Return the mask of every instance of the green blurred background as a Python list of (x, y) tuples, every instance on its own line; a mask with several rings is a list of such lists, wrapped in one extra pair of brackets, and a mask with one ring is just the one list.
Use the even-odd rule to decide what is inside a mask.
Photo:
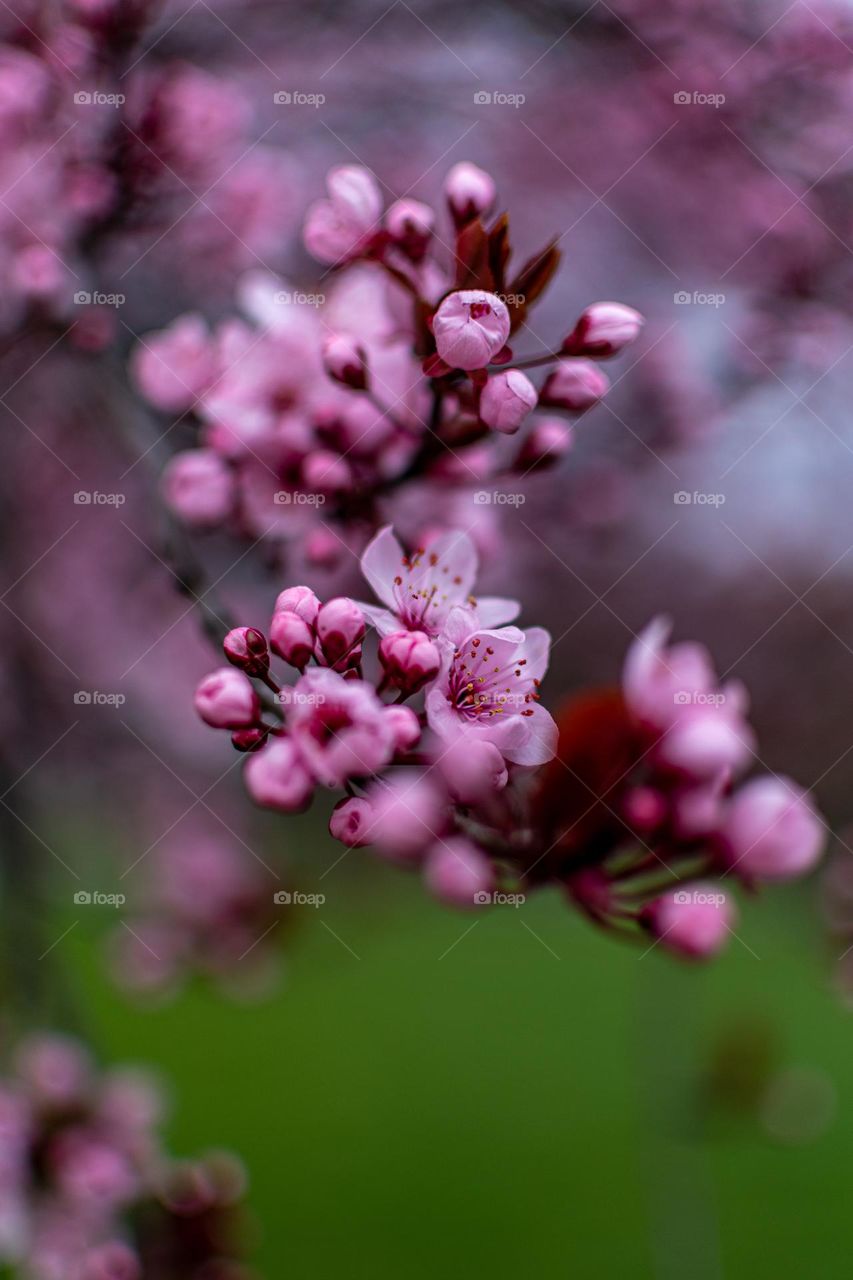
[(597, 934), (553, 893), (478, 915), (453, 914), (428, 901), (417, 881), (353, 851), (322, 881), (330, 848), (309, 818), (288, 853), (299, 889), (327, 893), (322, 909), (301, 908), (289, 940), (286, 981), (268, 1001), (237, 1005), (198, 985), (167, 1006), (140, 1009), (107, 984), (101, 944), (109, 914), (91, 913), (60, 945), (96, 1041), (109, 1061), (147, 1061), (162, 1070), (174, 1093), (170, 1138), (177, 1155), (224, 1145), (242, 1154), (251, 1175), (253, 1257), (262, 1276), (435, 1279), (435, 1275), (636, 1277), (751, 1280), (757, 1275), (845, 1277), (850, 1266), (837, 1244), (848, 1232), (853, 1027), (829, 985), (830, 957), (819, 933), (812, 885), (768, 892), (762, 902), (747, 902), (727, 953), (708, 969), (685, 966), (654, 949), (645, 955)]

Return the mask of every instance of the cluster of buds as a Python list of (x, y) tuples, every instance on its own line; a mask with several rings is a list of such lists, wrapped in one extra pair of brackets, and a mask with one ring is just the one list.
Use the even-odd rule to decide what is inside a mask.
[(0, 1080), (0, 1260), (37, 1280), (198, 1280), (210, 1276), (247, 1277), (235, 1250), (238, 1204), (246, 1185), (241, 1166), (229, 1156), (215, 1154), (193, 1162), (174, 1162), (163, 1153), (157, 1129), (162, 1119), (162, 1102), (156, 1087), (140, 1073), (117, 1070), (99, 1074), (80, 1043), (59, 1035), (37, 1035), (20, 1043), (11, 1071)]
[[(561, 886), (571, 901), (599, 925), (641, 938), (650, 936), (680, 955), (705, 958), (718, 950), (733, 928), (735, 907), (723, 886), (738, 881), (747, 888), (808, 873), (821, 855), (824, 827), (805, 792), (788, 779), (766, 775), (735, 785), (754, 756), (754, 734), (746, 720), (746, 694), (736, 681), (720, 686), (706, 650), (692, 644), (668, 646), (668, 623), (656, 619), (628, 651), (622, 689), (584, 696), (569, 705), (558, 727), (538, 699), (551, 645), (546, 631), (510, 626), (518, 607), (511, 599), (471, 597), (477, 563), (473, 545), (465, 534), (446, 534), (407, 556), (388, 527), (376, 536), (362, 556), (362, 570), (383, 606), (337, 598), (322, 604), (308, 587), (289, 588), (278, 597), (268, 647), (297, 670), (298, 679), (283, 688), (269, 671), (267, 642), (252, 628), (229, 634), (224, 647), (232, 663), (202, 680), (195, 703), (206, 723), (232, 731), (234, 746), (251, 752), (245, 771), (246, 786), (257, 803), (290, 813), (308, 806), (318, 786), (344, 791), (329, 821), (332, 835), (349, 847), (372, 846), (379, 855), (404, 866), (421, 868), (429, 890), (446, 903), (475, 908), (549, 883)], [(368, 624), (379, 634), (373, 677), (364, 672), (364, 638)]]
[(765, 775), (738, 782), (749, 765), (757, 761), (754, 732), (746, 721), (747, 695), (739, 682), (719, 683), (707, 651), (698, 644), (668, 644), (669, 622), (657, 618), (633, 643), (626, 660), (621, 690), (584, 695), (569, 706), (561, 720), (560, 765), (545, 772), (535, 807), (548, 855), (529, 867), (531, 876), (560, 879), (571, 899), (602, 927), (650, 934), (663, 947), (684, 956), (700, 958), (715, 954), (733, 932), (736, 907), (728, 887), (738, 882), (751, 890), (765, 882), (791, 879), (808, 873), (819, 860), (825, 843), (826, 827), (803, 789), (785, 777)]
[[(434, 209), (407, 198), (385, 210), (374, 175), (355, 165), (331, 170), (327, 196), (308, 208), (304, 233), (306, 246), (320, 261), (338, 268), (326, 295), (310, 295), (315, 305), (292, 306), (300, 291), (264, 273), (252, 272), (242, 281), (238, 300), (248, 323), (232, 319), (209, 331), (199, 315), (185, 315), (138, 346), (132, 365), (137, 385), (150, 405), (183, 417), (198, 430), (197, 445), (174, 456), (163, 478), (166, 501), (182, 520), (197, 527), (225, 526), (237, 533), (297, 539), (313, 563), (329, 550), (317, 515), (337, 521), (345, 544), (348, 528), (382, 525), (383, 507), (403, 484), (428, 483), (468, 487), (553, 466), (571, 446), (572, 428), (566, 417), (586, 412), (609, 391), (608, 378), (596, 362), (614, 356), (638, 336), (644, 320), (634, 309), (606, 301), (590, 305), (551, 352), (516, 359), (510, 342), (554, 276), (561, 255), (552, 243), (511, 274), (508, 216), (485, 225), (496, 195), (492, 178), (469, 162), (452, 168), (444, 184), (454, 247), (446, 254)], [(530, 429), (511, 452), (499, 438), (517, 433), (526, 421)], [(527, 371), (552, 366), (538, 389)]]

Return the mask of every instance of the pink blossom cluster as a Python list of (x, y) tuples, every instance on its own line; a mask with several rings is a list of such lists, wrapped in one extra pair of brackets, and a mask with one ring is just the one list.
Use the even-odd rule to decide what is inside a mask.
[[(507, 216), (484, 222), (496, 199), (491, 176), (469, 163), (459, 163), (447, 175), (445, 195), (453, 232), (440, 232), (437, 214), (431, 207), (407, 197), (385, 209), (374, 175), (357, 166), (341, 166), (328, 175), (328, 194), (308, 208), (304, 243), (329, 269), (313, 294), (258, 271), (244, 277), (237, 297), (244, 315), (209, 328), (200, 314), (186, 314), (138, 345), (131, 364), (135, 382), (149, 404), (196, 427), (195, 446), (173, 456), (163, 479), (166, 502), (181, 519), (196, 527), (226, 526), (248, 537), (266, 533), (299, 540), (321, 562), (329, 544), (328, 524), (335, 521), (343, 545), (383, 524), (393, 491), (412, 481), (468, 487), (554, 464), (571, 445), (571, 428), (562, 416), (583, 414), (605, 396), (610, 383), (597, 362), (617, 354), (639, 335), (643, 317), (623, 303), (598, 302), (585, 309), (552, 352), (518, 360), (510, 343), (555, 272), (560, 256), (551, 244), (511, 274)], [(535, 386), (527, 371), (553, 366), (541, 386)], [(502, 437), (516, 434), (526, 424), (525, 439), (508, 451)]]
[(174, 1161), (164, 1153), (157, 1130), (164, 1108), (158, 1091), (147, 1077), (125, 1070), (97, 1071), (86, 1050), (74, 1039), (53, 1034), (38, 1034), (21, 1041), (8, 1074), (0, 1079), (0, 1262), (20, 1269), (33, 1280), (162, 1280), (246, 1277), (235, 1251), (236, 1206), (243, 1192), (243, 1172), (231, 1156), (213, 1155), (192, 1162)]
[[(196, 688), (195, 705), (205, 723), (229, 731), (235, 748), (249, 752), (244, 774), (247, 788), (257, 803), (289, 814), (306, 808), (319, 787), (344, 792), (329, 822), (332, 835), (350, 847), (372, 843), (382, 857), (422, 868), (430, 890), (459, 906), (475, 906), (496, 886), (498, 873), (488, 848), (487, 831), (511, 813), (510, 793), (522, 789), (532, 769), (553, 757), (557, 726), (539, 701), (539, 687), (548, 663), (549, 635), (540, 628), (522, 630), (511, 624), (519, 611), (516, 601), (494, 597), (473, 597), (478, 557), (468, 534), (449, 531), (407, 555), (388, 526), (375, 536), (362, 556), (362, 569), (382, 605), (360, 604), (343, 596), (321, 602), (308, 586), (289, 587), (279, 595), (267, 636), (255, 628), (240, 628), (228, 634), (223, 648), (231, 664), (207, 675)], [(271, 672), (271, 653), (299, 673), (292, 684), (283, 685)], [(369, 624), (377, 631), (378, 651), (368, 676), (364, 647)]]
[[(583, 848), (573, 853), (575, 826), (557, 833), (558, 844), (569, 854), (566, 887), (573, 899), (598, 923), (618, 928), (637, 922), (665, 947), (688, 957), (705, 957), (718, 951), (732, 933), (737, 914), (729, 886), (737, 882), (752, 890), (767, 882), (787, 880), (807, 874), (818, 862), (826, 841), (826, 828), (805, 791), (788, 778), (767, 774), (739, 782), (749, 765), (759, 761), (754, 732), (746, 720), (747, 696), (739, 682), (719, 683), (708, 652), (698, 643), (668, 644), (670, 624), (659, 617), (636, 639), (626, 659), (621, 698), (599, 711), (608, 728), (611, 759), (619, 766), (601, 795), (593, 833), (585, 829), (584, 842), (596, 844), (595, 861), (572, 872), (572, 862), (586, 863)], [(656, 885), (667, 890), (656, 897)]]
[(39, 6), (30, 23), (22, 20), (0, 47), (0, 214), (0, 331), (73, 324), (72, 340), (82, 347), (99, 348), (119, 334), (115, 306), (98, 300), (133, 288), (124, 278), (153, 249), (162, 266), (165, 255), (201, 287), (208, 255), (215, 251), (221, 268), (237, 269), (277, 245), (292, 189), (292, 167), (284, 155), (266, 147), (250, 147), (251, 111), (244, 94), (226, 79), (184, 62), (161, 63), (147, 54), (133, 52), (157, 12), (152, 0), (106, 1)]

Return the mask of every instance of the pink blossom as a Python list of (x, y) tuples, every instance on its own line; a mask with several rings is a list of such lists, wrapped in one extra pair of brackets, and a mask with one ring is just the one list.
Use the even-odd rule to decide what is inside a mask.
[(377, 226), (382, 212), (382, 196), (373, 175), (367, 170), (358, 166), (342, 166), (331, 170), (327, 176), (328, 198), (315, 201), (307, 212), (304, 229), (305, 245), (309, 252), (321, 262), (332, 264), (357, 256)]
[(310, 802), (314, 788), (313, 780), (303, 763), (292, 741), (288, 737), (273, 736), (262, 749), (250, 755), (246, 763), (244, 777), (248, 791), (257, 804), (287, 813), (300, 812)]
[(379, 649), (379, 657), (389, 683), (410, 695), (416, 692), (437, 675), (440, 665), (440, 655), (433, 641), (423, 631), (408, 631), (391, 632), (382, 638)]
[(419, 771), (407, 770), (388, 779), (377, 779), (368, 792), (372, 815), (368, 837), (382, 855), (396, 862), (411, 862), (419, 859), (429, 845), (440, 837), (446, 823), (447, 805), (445, 793), (428, 774)]
[(254, 627), (237, 627), (228, 632), (223, 641), (223, 648), (226, 658), (235, 666), (244, 671), (250, 676), (256, 677), (264, 675), (269, 669), (269, 653), (265, 636)]
[(463, 733), (492, 743), (506, 760), (521, 765), (540, 765), (552, 758), (556, 750), (557, 728), (550, 714), (538, 702), (538, 687), (547, 667), (550, 635), (540, 627), (522, 631), (512, 626), (496, 630), (471, 629), (471, 615), (464, 609), (455, 609), (448, 620), (439, 642), (443, 655), (442, 671), (427, 693), (426, 708), (429, 725), (445, 741), (452, 742)]
[(421, 736), (421, 725), (417, 714), (409, 707), (392, 705), (385, 708), (384, 716), (393, 738), (395, 751), (405, 751), (411, 749), (419, 740)]
[(510, 317), (506, 305), (496, 295), (480, 290), (465, 290), (451, 293), (443, 301), (433, 317), (433, 331), (438, 355), (452, 368), (467, 370), (484, 368), (505, 344), (510, 334)]
[(474, 805), (485, 803), (508, 784), (508, 772), (504, 758), (498, 748), (490, 741), (463, 732), (446, 743), (442, 744), (441, 753), (436, 763), (452, 796), (461, 804)]
[(481, 394), (479, 405), (479, 415), (482, 421), (492, 428), (505, 434), (514, 433), (537, 403), (537, 390), (523, 372), (516, 369), (509, 369), (490, 376)]
[(354, 665), (360, 655), (360, 646), (365, 634), (365, 616), (357, 604), (347, 597), (336, 597), (324, 603), (317, 614), (316, 631), (323, 656), (330, 665)]
[(312, 627), (293, 610), (279, 610), (274, 615), (270, 625), (270, 646), (274, 653), (299, 670), (303, 670), (314, 654), (315, 638)]
[(418, 201), (406, 198), (395, 202), (387, 211), (385, 221), (386, 230), (402, 251), (414, 261), (419, 261), (424, 257), (429, 245), (435, 221), (435, 214), (429, 206)]
[(736, 792), (728, 805), (720, 834), (733, 870), (747, 877), (765, 880), (782, 880), (797, 877), (810, 871), (819, 859), (826, 844), (826, 830), (806, 792), (786, 777), (765, 776), (748, 782)]
[(590, 361), (579, 359), (564, 359), (559, 361), (556, 368), (546, 380), (539, 397), (540, 406), (559, 408), (575, 412), (583, 412), (602, 399), (609, 389), (610, 383), (606, 374)]
[(372, 805), (366, 799), (359, 797), (349, 797), (337, 803), (330, 818), (329, 828), (331, 836), (351, 848), (360, 847), (370, 842), (370, 829), (373, 817)]
[(283, 612), (294, 612), (307, 623), (309, 627), (314, 628), (320, 607), (319, 599), (312, 589), (303, 585), (285, 588), (277, 597), (274, 608), (276, 613)]
[(568, 354), (580, 356), (594, 356), (601, 357), (615, 355), (638, 336), (644, 323), (642, 315), (632, 308), (618, 302), (599, 302), (586, 309), (579, 319), (575, 328), (563, 344), (563, 350)]
[(524, 473), (536, 470), (543, 470), (554, 465), (571, 449), (574, 438), (572, 427), (557, 418), (541, 418), (535, 422), (520, 449), (514, 464), (515, 470)]
[(446, 905), (469, 910), (484, 905), (495, 886), (495, 874), (492, 862), (486, 854), (471, 841), (462, 836), (451, 836), (435, 843), (427, 856), (424, 869), (425, 883), (432, 894)]
[(404, 553), (390, 526), (385, 526), (371, 541), (361, 557), (362, 573), (386, 608), (362, 605), (365, 614), (383, 636), (401, 628), (424, 632), (432, 638), (439, 634), (451, 610), (458, 605), (476, 605), (479, 623), (487, 627), (498, 626), (515, 618), (519, 611), (518, 603), (509, 599), (484, 597), (474, 601), (472, 595), (478, 567), (478, 558), (473, 542), (464, 532), (454, 531), (440, 534), (426, 550), (422, 549), (409, 556)]
[(488, 173), (470, 162), (459, 162), (451, 168), (446, 177), (444, 187), (445, 195), (454, 220), (459, 226), (488, 211), (494, 203), (496, 192), (495, 182)]
[(735, 909), (729, 898), (714, 884), (694, 883), (656, 899), (645, 911), (646, 922), (663, 947), (688, 959), (705, 959), (718, 952), (726, 942), (735, 920)]
[(192, 449), (176, 454), (164, 469), (161, 482), (164, 499), (171, 510), (186, 524), (200, 528), (213, 527), (225, 522), (234, 507), (235, 487), (230, 468), (217, 452), (207, 449)]
[(373, 775), (390, 762), (395, 748), (394, 737), (383, 707), (372, 686), (361, 680), (348, 680), (330, 668), (309, 668), (284, 698), (286, 721), (293, 742), (303, 762), (319, 783), (330, 787), (341, 786), (348, 778)]
[(260, 713), (260, 703), (256, 692), (251, 682), (245, 674), (230, 667), (224, 667), (207, 675), (197, 686), (194, 702), (196, 710), (205, 723), (216, 728), (237, 729), (250, 726), (258, 720)]
[(194, 314), (187, 314), (175, 320), (167, 329), (149, 335), (135, 348), (131, 361), (132, 374), (141, 392), (152, 405), (166, 412), (177, 413), (187, 410), (211, 385), (218, 369), (213, 342), (203, 318)]
[(364, 390), (367, 386), (367, 358), (364, 348), (351, 336), (340, 334), (332, 334), (325, 338), (322, 349), (323, 363), (326, 371), (333, 379), (354, 390)]

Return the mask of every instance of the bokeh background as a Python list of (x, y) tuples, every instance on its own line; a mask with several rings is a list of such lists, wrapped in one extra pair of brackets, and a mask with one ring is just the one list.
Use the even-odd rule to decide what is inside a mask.
[[(173, 1145), (180, 1151), (221, 1144), (241, 1152), (250, 1171), (255, 1262), (264, 1276), (590, 1275), (739, 1280), (757, 1274), (846, 1276), (846, 1157), (853, 1131), (852, 1025), (832, 978), (847, 941), (825, 936), (816, 882), (749, 900), (727, 955), (705, 972), (597, 936), (552, 893), (473, 921), (426, 902), (418, 885), (354, 852), (337, 863), (321, 811), (287, 823), (251, 816), (236, 773), (190, 709), (192, 682), (212, 665), (195, 619), (164, 570), (147, 448), (120, 422), (108, 381), (61, 348), (37, 360), (28, 349), (6, 353), (8, 558), (3, 591), (10, 685), (27, 676), (36, 692), (10, 734), (10, 801), (34, 838), (75, 868), (84, 883), (125, 886), (131, 903), (148, 852), (188, 807), (275, 868), (275, 878), (327, 899), (293, 913), (279, 986), (236, 1002), (197, 982), (167, 1002), (130, 1002), (109, 978), (111, 909), (75, 912), (62, 877), (37, 923), (63, 969), (84, 1029), (111, 1059), (154, 1062), (174, 1091)], [(118, 351), (188, 308), (225, 315), (239, 270), (262, 266), (309, 290), (323, 279), (300, 245), (299, 218), (332, 164), (365, 163), (387, 191), (436, 202), (449, 165), (468, 158), (494, 174), (521, 259), (557, 235), (564, 268), (517, 350), (537, 355), (595, 298), (620, 298), (649, 317), (642, 342), (616, 366), (614, 395), (582, 421), (565, 471), (532, 480), (524, 506), (460, 512), (481, 538), (486, 588), (520, 595), (526, 619), (548, 626), (556, 640), (547, 696), (616, 679), (629, 639), (658, 611), (672, 615), (678, 638), (698, 638), (751, 689), (761, 761), (811, 787), (836, 830), (853, 818), (853, 609), (851, 605), (851, 214), (853, 15), (846, 4), (701, 5), (690, 0), (510, 4), (371, 3), (297, 5), (199, 1), (166, 7), (146, 43), (152, 67), (190, 62), (237, 86), (251, 106), (245, 148), (286, 177), (263, 236), (212, 239), (200, 272), (179, 232), (118, 238), (98, 267), (101, 284), (124, 292)], [(281, 563), (210, 538), (204, 552), (225, 601), (261, 626), (286, 578)], [(121, 509), (71, 506), (81, 473), (91, 487), (127, 495)], [(78, 688), (122, 689), (123, 708), (73, 705)], [(317, 588), (356, 589), (355, 561), (318, 575)], [(50, 754), (19, 782), (41, 731)], [(275, 102), (281, 92), (323, 97), (320, 105)]]

